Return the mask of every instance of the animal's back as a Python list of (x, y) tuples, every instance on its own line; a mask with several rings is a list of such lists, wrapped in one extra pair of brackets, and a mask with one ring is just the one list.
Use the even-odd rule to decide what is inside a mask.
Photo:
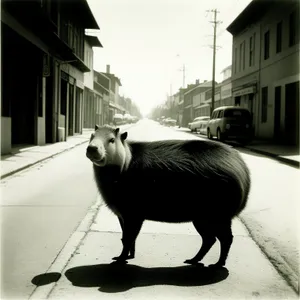
[[(198, 140), (180, 141), (171, 141), (143, 142), (129, 142), (132, 155), (132, 159), (127, 171), (122, 172), (119, 177), (112, 168), (107, 168), (106, 172), (114, 174), (106, 177), (107, 192), (104, 196), (106, 203), (116, 212), (138, 215), (145, 219), (169, 222), (184, 222), (191, 221), (196, 218), (210, 219), (214, 217), (218, 218), (222, 215), (232, 218), (242, 209), (246, 202), (249, 190), (250, 180), (248, 170), (237, 151), (225, 145), (215, 142)], [(98, 169), (98, 177), (100, 174)]]

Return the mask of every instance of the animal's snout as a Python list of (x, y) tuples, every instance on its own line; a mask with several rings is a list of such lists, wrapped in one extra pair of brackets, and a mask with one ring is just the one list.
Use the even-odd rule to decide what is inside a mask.
[(92, 144), (87, 147), (87, 152), (91, 154), (97, 153), (98, 149), (99, 148), (95, 145)]
[(96, 160), (94, 159), (98, 160), (100, 156), (99, 150), (98, 146), (94, 144), (91, 144), (87, 147), (86, 151), (86, 155), (89, 159)]

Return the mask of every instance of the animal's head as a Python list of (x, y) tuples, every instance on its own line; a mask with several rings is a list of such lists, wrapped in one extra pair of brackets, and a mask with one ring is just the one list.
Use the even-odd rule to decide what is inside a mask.
[(128, 149), (126, 149), (124, 141), (127, 137), (127, 132), (121, 133), (119, 128), (115, 128), (111, 126), (107, 125), (100, 126), (96, 125), (95, 128), (95, 132), (91, 136), (86, 152), (86, 156), (96, 165), (100, 167), (103, 167), (107, 165), (118, 165), (122, 168), (124, 166)]

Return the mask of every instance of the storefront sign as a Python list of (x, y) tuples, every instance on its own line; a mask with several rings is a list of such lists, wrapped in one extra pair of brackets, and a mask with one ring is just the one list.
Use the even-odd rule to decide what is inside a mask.
[(245, 88), (235, 91), (234, 91), (232, 95), (235, 97), (244, 95), (254, 93), (256, 93), (256, 86), (253, 86)]

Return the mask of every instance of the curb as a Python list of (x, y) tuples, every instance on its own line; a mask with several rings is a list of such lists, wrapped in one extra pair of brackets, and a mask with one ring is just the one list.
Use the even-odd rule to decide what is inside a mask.
[(283, 157), (279, 155), (268, 152), (263, 150), (256, 149), (249, 147), (245, 146), (242, 148), (244, 148), (256, 153), (265, 155), (273, 158), (277, 160), (286, 164), (287, 165), (292, 166), (298, 168), (300, 167), (300, 162), (287, 158)]
[(57, 284), (61, 277), (64, 270), (72, 258), (74, 254), (82, 244), (86, 236), (98, 213), (100, 208), (103, 204), (102, 199), (100, 195), (98, 195), (96, 201), (89, 209), (87, 213), (76, 229), (69, 238), (65, 244), (59, 252), (54, 260), (48, 269), (45, 273), (40, 275), (45, 275), (49, 273), (59, 273), (61, 276), (57, 281), (50, 283), (46, 285), (36, 286), (31, 294), (28, 299), (47, 299), (55, 288)]
[[(251, 147), (252, 146), (244, 146), (239, 144), (236, 146), (237, 145), (233, 146), (236, 147), (246, 149), (252, 152), (264, 155), (268, 157), (270, 157), (285, 164), (296, 168), (300, 168), (300, 162), (295, 160), (290, 159), (279, 155), (277, 154), (271, 153), (267, 151), (263, 150), (256, 149)], [(188, 132), (186, 133), (190, 133), (194, 134), (192, 132)], [(202, 137), (203, 137), (203, 135), (199, 135)]]
[(1, 180), (14, 174), (24, 170), (37, 164), (51, 158), (56, 156), (60, 154), (68, 151), (74, 148), (87, 142), (88, 142), (88, 139), (84, 141), (72, 146), (71, 147), (58, 152), (53, 154), (49, 156), (47, 156), (34, 162), (24, 166), (16, 169), (5, 174), (1, 175), (0, 180)]
[(256, 244), (269, 261), (279, 274), (287, 283), (297, 294), (299, 293), (299, 289), (298, 276), (282, 256), (281, 256), (279, 252), (273, 251), (275, 252), (269, 251), (268, 252), (268, 247), (263, 245), (265, 244), (260, 242), (261, 238), (258, 234), (253, 231), (245, 220), (242, 216), (238, 216), (239, 219), (243, 224), (247, 230), (251, 238)]

